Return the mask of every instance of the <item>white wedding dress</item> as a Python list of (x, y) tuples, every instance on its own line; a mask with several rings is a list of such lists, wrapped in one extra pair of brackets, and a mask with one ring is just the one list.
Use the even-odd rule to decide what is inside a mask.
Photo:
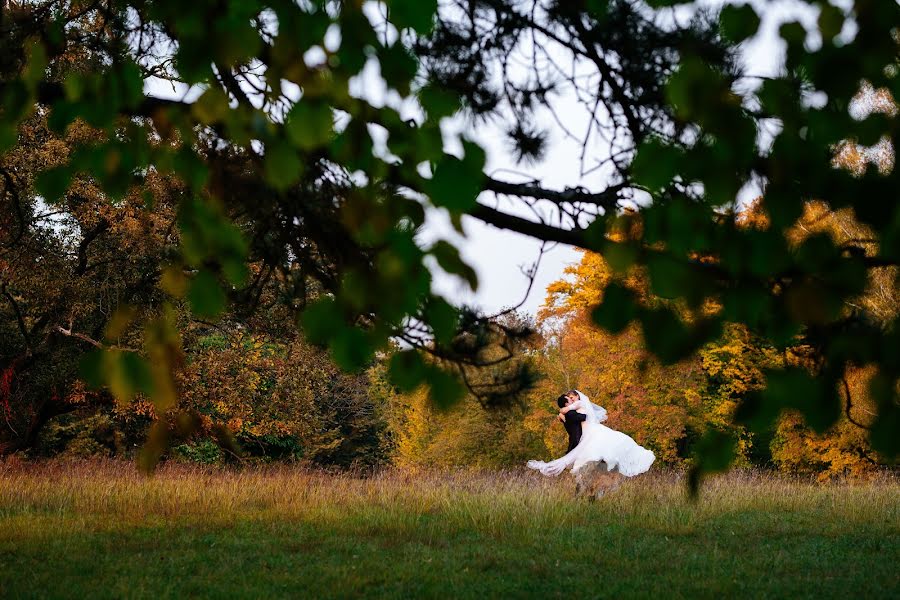
[(630, 477), (646, 472), (655, 460), (655, 455), (650, 451), (637, 444), (632, 438), (625, 434), (602, 425), (607, 418), (605, 409), (590, 402), (584, 394), (578, 391), (579, 399), (572, 405), (577, 412), (586, 415), (586, 420), (582, 424), (582, 436), (578, 445), (564, 456), (549, 462), (533, 460), (528, 461), (527, 466), (549, 476), (556, 476), (571, 465), (573, 472), (577, 472), (583, 466), (591, 462), (604, 461), (610, 471), (616, 470), (623, 475)]

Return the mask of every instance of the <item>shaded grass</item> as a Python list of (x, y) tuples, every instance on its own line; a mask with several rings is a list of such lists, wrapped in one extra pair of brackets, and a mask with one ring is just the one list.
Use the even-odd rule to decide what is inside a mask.
[(528, 472), (383, 473), (369, 478), (317, 473), (284, 466), (235, 472), (166, 465), (152, 478), (141, 477), (130, 463), (105, 462), (0, 465), (0, 597), (95, 597), (99, 598), (262, 597), (653, 597), (900, 597), (900, 486), (893, 477), (863, 485), (822, 485), (742, 472), (712, 479), (696, 504), (686, 500), (682, 482), (672, 474), (651, 474), (630, 480), (612, 495), (593, 503), (574, 497), (571, 479), (546, 479)]

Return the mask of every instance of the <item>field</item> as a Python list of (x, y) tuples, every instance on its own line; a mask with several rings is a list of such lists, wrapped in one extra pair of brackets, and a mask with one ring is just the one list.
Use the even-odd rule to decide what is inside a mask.
[(367, 477), (310, 472), (290, 467), (233, 471), (166, 465), (150, 479), (137, 473), (130, 462), (0, 463), (0, 598), (95, 598), (440, 597), (444, 598), (593, 597), (819, 597), (899, 598), (900, 586), (900, 482), (891, 476), (868, 484), (818, 484), (739, 472), (709, 480), (696, 504), (688, 501), (678, 475), (653, 473), (629, 481), (613, 493), (593, 503), (574, 496), (572, 479), (545, 479), (527, 472), (384, 473)]

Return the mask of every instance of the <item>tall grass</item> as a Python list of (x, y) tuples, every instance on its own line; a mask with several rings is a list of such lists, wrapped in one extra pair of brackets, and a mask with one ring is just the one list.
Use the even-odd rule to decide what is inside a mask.
[[(188, 553), (194, 569), (209, 570), (211, 579), (199, 595), (214, 595), (235, 552), (271, 555), (293, 566), (285, 577), (314, 586), (320, 596), (354, 595), (355, 588), (340, 587), (358, 560), (369, 566), (368, 584), (377, 595), (392, 596), (422, 582), (421, 595), (438, 595), (452, 587), (457, 595), (478, 597), (482, 585), (495, 592), (525, 595), (577, 585), (579, 560), (633, 573), (615, 589), (627, 596), (658, 589), (679, 592), (741, 591), (745, 583), (760, 593), (808, 589), (794, 582), (755, 583), (756, 571), (789, 566), (803, 573), (828, 573), (838, 568), (868, 569), (860, 581), (870, 581), (869, 592), (891, 594), (899, 590), (897, 568), (884, 562), (900, 560), (900, 483), (891, 475), (863, 484), (827, 484), (751, 472), (735, 472), (706, 480), (698, 501), (689, 500), (680, 474), (657, 472), (635, 478), (594, 503), (575, 495), (571, 478), (548, 479), (523, 469), (508, 471), (452, 471), (413, 473), (391, 470), (368, 475), (314, 472), (286, 465), (234, 470), (165, 464), (150, 478), (137, 472), (132, 464), (113, 461), (53, 462), (0, 464), (0, 557), (7, 556), (52, 587), (56, 580), (42, 556), (59, 558), (65, 577), (77, 577), (77, 569), (95, 570), (101, 582), (109, 577), (130, 596), (127, 573), (111, 574), (89, 554), (120, 539), (126, 548), (147, 536), (157, 541), (148, 548), (164, 557), (168, 545)], [(25, 580), (8, 566), (0, 566), (0, 591), (30, 596)], [(298, 539), (305, 559), (295, 565), (286, 553)], [(265, 577), (246, 590), (249, 597), (271, 590)], [(810, 590), (820, 595), (836, 588), (809, 578)], [(445, 565), (423, 574), (419, 556)], [(693, 581), (690, 569), (708, 571), (706, 583)], [(218, 542), (229, 546), (228, 556), (215, 554)], [(666, 564), (686, 572), (656, 572)], [(745, 565), (736, 556), (745, 550), (750, 553)], [(467, 569), (481, 564), (478, 577)], [(635, 569), (651, 579), (635, 579)]]
[(846, 528), (881, 515), (900, 520), (900, 483), (893, 474), (862, 483), (822, 484), (810, 480), (749, 471), (737, 471), (707, 479), (697, 502), (687, 498), (683, 477), (675, 472), (652, 473), (626, 481), (624, 486), (596, 503), (575, 495), (573, 481), (565, 476), (552, 480), (524, 470), (500, 471), (471, 470), (411, 472), (389, 470), (369, 475), (312, 471), (287, 465), (235, 470), (168, 463), (151, 476), (142, 475), (129, 462), (92, 460), (0, 463), (0, 517), (76, 514), (101, 517), (120, 524), (142, 522), (151, 517), (215, 523), (237, 515), (282, 516), (286, 518), (335, 521), (358, 517), (370, 519), (382, 513), (390, 518), (441, 514), (449, 525), (462, 526), (500, 524), (531, 529), (550, 522), (582, 520), (598, 513), (641, 522), (645, 527), (678, 528), (697, 526), (712, 517), (752, 511), (776, 514), (808, 511), (827, 519), (820, 525)]

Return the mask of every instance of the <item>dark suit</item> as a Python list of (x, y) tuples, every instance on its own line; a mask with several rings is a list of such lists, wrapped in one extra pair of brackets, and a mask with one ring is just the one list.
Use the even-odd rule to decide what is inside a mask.
[(582, 424), (587, 418), (585, 415), (573, 410), (571, 410), (565, 414), (565, 420), (564, 425), (569, 437), (569, 443), (566, 453), (571, 451), (579, 444), (582, 434)]

